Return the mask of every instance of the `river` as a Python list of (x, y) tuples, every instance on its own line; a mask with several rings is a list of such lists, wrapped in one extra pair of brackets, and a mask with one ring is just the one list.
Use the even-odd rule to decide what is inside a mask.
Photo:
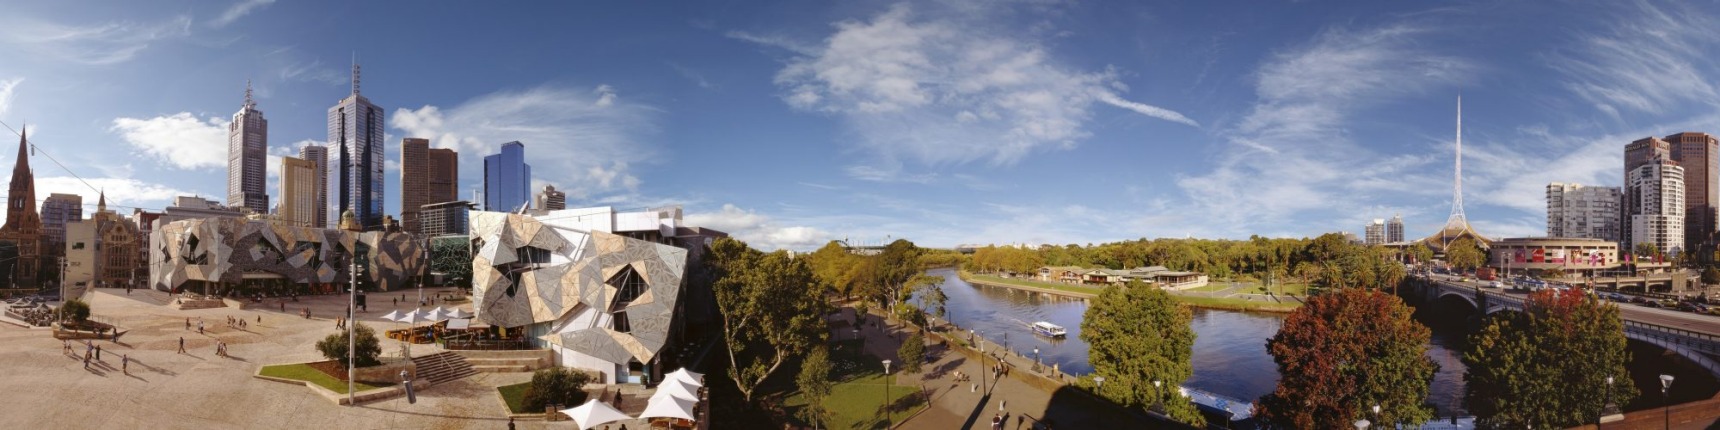
[[(942, 287), (947, 296), (946, 309), (948, 318), (959, 326), (973, 329), (983, 337), (999, 343), (1007, 342), (1009, 349), (1031, 358), (1036, 347), (1045, 363), (1057, 363), (1065, 373), (1088, 374), (1093, 370), (1087, 359), (1088, 344), (1079, 339), (1080, 325), (1088, 304), (1083, 300), (997, 287), (973, 285), (961, 280), (952, 269), (937, 269), (928, 273), (945, 278)], [(1278, 379), (1277, 367), (1265, 350), (1266, 340), (1276, 334), (1286, 314), (1216, 310), (1196, 308), (1193, 312), (1191, 324), (1197, 336), (1193, 351), (1194, 376), (1186, 383), (1191, 387), (1250, 402), (1273, 391)], [(1430, 323), (1433, 333), (1428, 354), (1441, 368), (1430, 388), (1429, 400), (1443, 417), (1461, 404), (1463, 366), (1459, 359), (1464, 328), (1460, 321), (1455, 324)], [(1053, 339), (1032, 335), (1025, 326), (1035, 321), (1048, 321), (1068, 329), (1067, 339)]]

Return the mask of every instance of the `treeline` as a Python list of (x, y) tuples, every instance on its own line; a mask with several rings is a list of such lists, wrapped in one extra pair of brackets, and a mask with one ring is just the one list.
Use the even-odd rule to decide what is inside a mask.
[(1087, 268), (1125, 269), (1148, 266), (1163, 266), (1171, 270), (1200, 272), (1220, 279), (1244, 277), (1273, 281), (1294, 278), (1307, 282), (1317, 281), (1336, 286), (1368, 286), (1395, 283), (1403, 277), (1401, 265), (1387, 263), (1412, 260), (1425, 262), (1432, 258), (1434, 252), (1419, 244), (1406, 252), (1377, 246), (1366, 246), (1350, 242), (1341, 234), (1331, 233), (1311, 239), (1294, 239), (1253, 237), (1247, 240), (1175, 239), (1144, 239), (1092, 245), (1044, 245), (1034, 248), (1007, 246), (989, 246), (977, 249), (968, 263), (967, 269), (979, 272), (1002, 272), (1031, 273), (1044, 266), (1077, 266)]

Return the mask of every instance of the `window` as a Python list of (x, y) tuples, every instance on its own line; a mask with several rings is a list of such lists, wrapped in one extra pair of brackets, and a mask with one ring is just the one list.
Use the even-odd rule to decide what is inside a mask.
[(71, 249), (76, 250), (80, 250), (85, 249), (85, 246), (83, 242), (77, 242), (72, 245)]

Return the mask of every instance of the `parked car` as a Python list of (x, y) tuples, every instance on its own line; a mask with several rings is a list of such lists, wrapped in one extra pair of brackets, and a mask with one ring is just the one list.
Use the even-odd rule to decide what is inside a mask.
[(1629, 300), (1632, 303), (1636, 303), (1641, 304), (1651, 302), (1647, 298), (1640, 296), (1631, 296)]
[(1499, 281), (1491, 281), (1486, 284), (1486, 287), (1491, 288), (1500, 288), (1504, 285)]

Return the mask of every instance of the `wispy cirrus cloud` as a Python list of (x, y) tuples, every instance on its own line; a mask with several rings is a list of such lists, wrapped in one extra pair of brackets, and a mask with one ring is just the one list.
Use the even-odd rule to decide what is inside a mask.
[(1720, 23), (1720, 19), (1704, 10), (1681, 3), (1661, 4), (1638, 1), (1605, 5), (1619, 8), (1602, 23), (1604, 31), (1579, 34), (1572, 46), (1545, 54), (1546, 63), (1563, 77), (1563, 86), (1601, 111), (1616, 117), (1625, 112), (1656, 114), (1668, 112), (1681, 104), (1694, 102), (1709, 106), (1720, 105), (1720, 92), (1712, 82), (1718, 68), (1710, 52), (1720, 47), (1720, 34), (1713, 31)]
[[(797, 109), (834, 115), (857, 134), (859, 146), (886, 164), (904, 160), (932, 165), (957, 164), (985, 160), (995, 165), (1009, 165), (1036, 151), (1072, 147), (1090, 135), (1089, 126), (1094, 104), (1104, 104), (1175, 123), (1199, 127), (1197, 122), (1173, 110), (1124, 99), (1116, 70), (1084, 71), (1057, 61), (1042, 42), (1023, 36), (1004, 25), (967, 18), (919, 12), (905, 5), (897, 5), (867, 20), (849, 20), (835, 23), (835, 32), (820, 43), (808, 44), (781, 37), (730, 31), (729, 37), (790, 51), (792, 56), (774, 78), (784, 102)], [(849, 169), (862, 180), (881, 169)]]
[(16, 93), (17, 86), (23, 82), (24, 78), (15, 78), (13, 79), (0, 79), (0, 117), (4, 117), (9, 110)]
[(137, 118), (123, 117), (113, 120), (109, 131), (118, 133), (127, 144), (167, 166), (182, 169), (224, 168), (227, 164), (228, 136), (226, 128), (227, 120), (214, 117), (201, 119), (188, 112), (148, 118)]
[(688, 225), (707, 227), (728, 233), (733, 237), (746, 242), (753, 247), (768, 250), (782, 249), (805, 250), (817, 247), (834, 238), (830, 233), (814, 227), (799, 225), (786, 225), (770, 216), (738, 207), (732, 204), (724, 204), (721, 208), (713, 212), (701, 212), (687, 213), (684, 218)]
[(524, 144), (535, 175), (550, 183), (569, 184), (566, 190), (570, 199), (608, 192), (636, 190), (640, 182), (629, 167), (650, 160), (656, 150), (647, 140), (657, 132), (658, 108), (630, 101), (611, 85), (601, 85), (590, 90), (556, 86), (544, 86), (518, 91), (502, 91), (477, 97), (447, 108), (429, 105), (414, 109), (398, 109), (391, 115), (390, 126), (403, 132), (403, 136), (429, 138), (433, 147), (454, 148), (461, 153), (462, 178), (481, 178), (482, 156), (496, 153), (501, 143), (518, 140)]
[(277, 0), (243, 0), (230, 6), (221, 14), (209, 22), (212, 27), (219, 28), (224, 27), (253, 12), (274, 3)]
[[(1327, 29), (1305, 45), (1273, 55), (1255, 74), (1256, 102), (1238, 123), (1223, 132), (1229, 146), (1210, 173), (1179, 177), (1177, 184), (1200, 211), (1212, 215), (1235, 235), (1298, 224), (1305, 212), (1332, 215), (1361, 210), (1374, 204), (1370, 199), (1384, 192), (1425, 192), (1428, 188), (1418, 187), (1430, 173), (1424, 169), (1435, 158), (1405, 157), (1383, 154), (1351, 140), (1348, 130), (1352, 117), (1365, 108), (1453, 84), (1475, 73), (1478, 67), (1465, 59), (1430, 51), (1416, 42), (1431, 30), (1411, 24), (1402, 23), (1360, 30)], [(1303, 226), (1303, 228), (1348, 228), (1348, 225)]]
[(100, 24), (79, 26), (22, 18), (0, 21), (0, 41), (40, 56), (87, 65), (110, 65), (128, 61), (153, 44), (162, 41), (183, 38), (190, 34), (191, 18), (184, 14), (160, 22), (146, 23), (119, 21)]

